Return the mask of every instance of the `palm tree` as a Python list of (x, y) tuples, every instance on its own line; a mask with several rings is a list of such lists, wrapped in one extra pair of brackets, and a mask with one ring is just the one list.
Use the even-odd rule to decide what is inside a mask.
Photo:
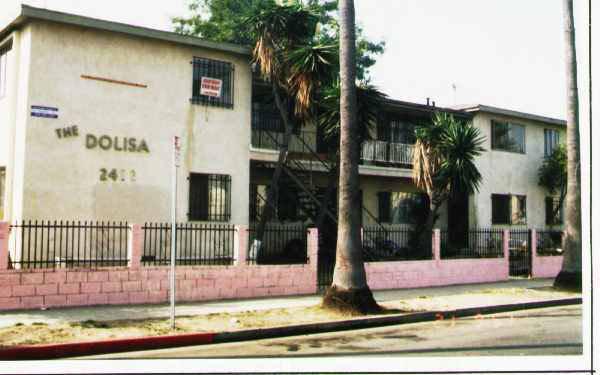
[(315, 44), (316, 27), (319, 19), (317, 15), (297, 4), (283, 6), (273, 5), (264, 8), (246, 19), (245, 25), (251, 30), (256, 42), (253, 52), (254, 62), (264, 80), (270, 84), (274, 101), (284, 125), (284, 134), (279, 149), (278, 161), (272, 177), (260, 223), (257, 229), (257, 238), (262, 239), (266, 225), (272, 216), (274, 204), (277, 200), (279, 180), (288, 154), (288, 145), (295, 128), (310, 120), (314, 93), (317, 88), (331, 81), (332, 69), (335, 65), (336, 46)]
[(573, 6), (573, 0), (563, 0), (564, 28), (567, 89), (567, 129), (566, 134), (568, 179), (567, 183), (566, 210), (566, 237), (564, 241), (564, 254), (562, 267), (554, 282), (556, 288), (577, 290), (582, 291), (582, 267), (581, 260), (582, 246), (581, 223), (581, 185), (578, 104), (577, 70)]
[(462, 194), (471, 194), (478, 190), (482, 177), (474, 162), (475, 158), (485, 151), (481, 146), (485, 140), (479, 129), (474, 127), (471, 123), (462, 123), (454, 118), (451, 114), (436, 112), (431, 123), (419, 125), (415, 130), (416, 141), (413, 156), (413, 180), (417, 188), (427, 193), (432, 207), (426, 222), (422, 229), (420, 242), (425, 250), (431, 249), (431, 231), (439, 216), (439, 210), (442, 204), (450, 198)]
[(355, 57), (356, 49), (354, 4), (352, 0), (340, 0), (339, 4), (340, 22), (340, 81), (341, 85), (340, 116), (340, 165), (339, 190), (338, 233), (336, 251), (336, 259), (332, 285), (328, 289), (323, 299), (323, 306), (340, 310), (366, 313), (380, 310), (367, 284), (364, 266), (360, 231), (359, 180), (358, 168), (359, 156), (358, 142), (359, 138), (356, 114), (356, 68)]

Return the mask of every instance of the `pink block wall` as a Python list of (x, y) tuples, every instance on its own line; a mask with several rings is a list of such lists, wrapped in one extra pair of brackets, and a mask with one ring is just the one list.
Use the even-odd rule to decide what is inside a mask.
[[(139, 259), (142, 245), (141, 236), (135, 231), (141, 231), (140, 226), (133, 225), (132, 230), (129, 267), (110, 267), (94, 269), (64, 269), (16, 270), (0, 269), (0, 310), (109, 304), (126, 304), (159, 303), (168, 301), (169, 291), (169, 267), (141, 267)], [(176, 300), (181, 301), (194, 301), (271, 296), (311, 294), (316, 293), (317, 277), (317, 229), (310, 229), (308, 235), (308, 263), (299, 265), (249, 265), (245, 262), (248, 237), (247, 226), (237, 226), (236, 263), (231, 266), (178, 266), (176, 272)], [(0, 232), (0, 259), (6, 255), (7, 249), (3, 244)]]
[(535, 230), (532, 230), (532, 236), (531, 240), (532, 246), (532, 278), (553, 278), (557, 276), (561, 269), (563, 260), (563, 256), (538, 256), (536, 247), (537, 243), (537, 235)]

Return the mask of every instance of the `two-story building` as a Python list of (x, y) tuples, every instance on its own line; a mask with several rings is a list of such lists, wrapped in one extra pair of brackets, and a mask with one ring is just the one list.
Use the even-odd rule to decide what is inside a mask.
[[(9, 221), (45, 219), (93, 220), (164, 221), (170, 217), (170, 200), (173, 165), (173, 136), (181, 139), (181, 164), (178, 170), (178, 221), (247, 224), (258, 220), (277, 157), (282, 128), (276, 112), (253, 102), (253, 80), (250, 48), (208, 41), (197, 38), (21, 5), (0, 27), (0, 220)], [(411, 223), (411, 209), (427, 202), (410, 181), (415, 123), (428, 120), (435, 111), (442, 110), (475, 124), (487, 139), (483, 155), (476, 162), (483, 177), (480, 192), (444, 207), (438, 226), (456, 230), (478, 227), (505, 226), (544, 227), (547, 223), (548, 194), (537, 183), (537, 171), (543, 160), (562, 137), (565, 121), (481, 105), (451, 109), (386, 99), (385, 110), (370, 139), (361, 145), (360, 185), (362, 193), (363, 225), (405, 225)], [(294, 133), (276, 216), (282, 222), (321, 221), (322, 229), (334, 233), (333, 218), (313, 202), (336, 190), (330, 188), (332, 163), (322, 155), (319, 130), (308, 127)], [(330, 211), (335, 211), (336, 198), (332, 198)]]

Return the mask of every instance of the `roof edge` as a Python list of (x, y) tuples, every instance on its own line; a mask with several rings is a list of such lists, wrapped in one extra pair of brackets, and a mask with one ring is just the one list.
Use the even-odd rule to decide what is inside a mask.
[[(175, 43), (204, 48), (247, 56), (251, 55), (251, 50), (249, 47), (228, 43), (215, 42), (191, 36), (179, 34), (172, 32), (159, 30), (117, 22), (104, 20), (62, 12), (34, 7), (22, 3), (20, 18), (35, 19), (50, 21), (95, 29), (114, 32)], [(17, 20), (16, 19), (7, 26), (8, 29), (15, 24)]]
[(470, 104), (472, 105), (458, 106), (454, 107), (455, 109), (473, 113), (474, 112), (483, 112), (514, 117), (545, 123), (563, 126), (566, 126), (566, 121), (564, 120), (528, 113), (512, 110), (491, 106), (479, 104)]

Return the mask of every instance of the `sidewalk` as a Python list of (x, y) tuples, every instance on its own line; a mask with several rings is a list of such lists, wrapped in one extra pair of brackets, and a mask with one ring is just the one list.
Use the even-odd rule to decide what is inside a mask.
[[(503, 304), (513, 304), (573, 297), (579, 296), (551, 290), (553, 279), (515, 279), (506, 282), (409, 289), (374, 291), (375, 300), (385, 304), (410, 300), (411, 307), (426, 310), (446, 310)], [(126, 305), (79, 307), (42, 310), (27, 310), (0, 312), (0, 328), (12, 326), (18, 323), (28, 325), (34, 323), (56, 324), (89, 320), (102, 321), (129, 319), (168, 318), (170, 314), (170, 306), (166, 304), (153, 305)], [(318, 305), (321, 300), (321, 295), (311, 295), (307, 296), (282, 297), (190, 303), (176, 303), (176, 316), (189, 316), (262, 310), (311, 306)], [(513, 293), (511, 290), (517, 288), (531, 290), (531, 294)]]

